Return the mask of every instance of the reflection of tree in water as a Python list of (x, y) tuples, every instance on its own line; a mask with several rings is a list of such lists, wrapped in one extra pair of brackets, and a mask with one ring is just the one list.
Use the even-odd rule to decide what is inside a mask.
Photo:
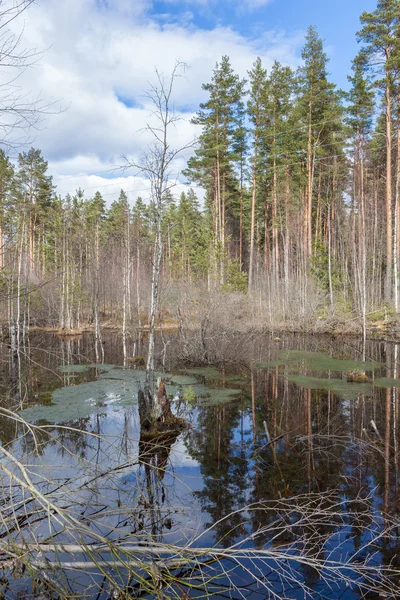
[[(203, 489), (195, 494), (200, 500), (203, 510), (210, 514), (210, 521), (207, 526), (215, 525), (214, 529), (216, 541), (224, 546), (228, 546), (243, 536), (244, 518), (243, 513), (237, 513), (225, 518), (234, 511), (243, 507), (246, 502), (245, 491), (248, 485), (246, 478), (247, 468), (247, 463), (244, 451), (243, 415), (238, 406), (228, 407), (205, 407), (199, 409), (198, 429), (190, 434), (188, 442), (188, 447), (190, 455), (200, 462), (200, 469), (204, 482)], [(235, 436), (235, 430), (239, 427), (242, 422), (239, 435)]]
[(171, 529), (172, 522), (171, 517), (172, 509), (163, 510), (167, 506), (166, 499), (166, 488), (164, 484), (164, 479), (172, 446), (176, 441), (179, 434), (175, 432), (167, 432), (166, 434), (157, 436), (152, 440), (142, 438), (139, 443), (139, 463), (143, 473), (143, 479), (138, 481), (140, 492), (136, 509), (133, 514), (133, 533), (149, 533), (151, 539), (159, 541), (165, 530)]
[[(346, 445), (332, 443), (330, 436), (338, 431), (345, 435), (347, 429), (343, 413), (342, 401), (335, 399), (327, 392), (300, 389), (280, 376), (275, 369), (270, 373), (255, 374), (255, 413), (253, 417), (257, 431), (255, 439), (253, 469), (250, 475), (252, 482), (251, 501), (256, 502), (268, 502), (268, 509), (251, 512), (252, 533), (263, 532), (255, 537), (255, 544), (260, 547), (270, 544), (296, 545), (294, 552), (322, 564), (326, 551), (323, 543), (335, 530), (336, 517), (321, 519), (316, 506), (321, 502), (321, 508), (329, 514), (331, 498), (324, 500), (320, 494), (335, 489), (342, 484), (343, 457)], [(312, 590), (321, 583), (321, 574), (305, 560), (304, 564), (295, 567), (299, 578)], [(314, 507), (309, 500), (314, 493), (317, 503)], [(314, 512), (313, 518), (304, 521), (304, 515)], [(281, 502), (285, 498), (289, 499), (283, 511)]]
[[(329, 437), (340, 431), (343, 436), (348, 428), (343, 417), (342, 401), (335, 399), (327, 392), (305, 390), (293, 385), (288, 386), (284, 378), (279, 378), (274, 374), (270, 377), (260, 376), (257, 381), (256, 393), (257, 397), (256, 418), (257, 431), (261, 433), (257, 438), (255, 454), (254, 500), (285, 497), (306, 492), (317, 492), (336, 487), (341, 481), (343, 444), (333, 444)], [(278, 440), (274, 443), (268, 443), (264, 430), (264, 420), (271, 440)]]
[[(91, 439), (86, 435), (89, 430), (90, 418), (82, 418), (64, 423), (62, 427), (56, 427), (48, 422), (43, 420), (39, 421), (35, 424), (34, 435), (24, 427), (20, 426), (18, 428), (21, 441), (21, 451), (31, 456), (43, 455), (47, 446), (55, 446), (58, 454), (63, 458), (67, 456), (73, 456), (80, 459), (86, 458), (87, 450), (91, 443)], [(41, 429), (42, 425), (46, 428)]]
[[(85, 434), (89, 430), (90, 418), (81, 418), (76, 420), (66, 423), (66, 428), (60, 428), (58, 432), (58, 439), (60, 446), (59, 451), (62, 457), (66, 456), (66, 454), (71, 454), (83, 460), (86, 456), (88, 446), (94, 442)], [(99, 430), (98, 432), (99, 436), (101, 433)], [(99, 419), (99, 415), (95, 416)]]
[[(286, 544), (298, 539), (302, 540), (301, 553), (323, 563), (339, 540), (325, 546), (321, 540), (326, 540), (341, 526), (346, 525), (346, 533), (341, 539), (345, 550), (360, 551), (358, 560), (366, 560), (371, 553), (379, 552), (385, 565), (399, 565), (399, 539), (392, 535), (375, 537), (372, 532), (376, 526), (376, 503), (386, 515), (394, 514), (397, 509), (398, 463), (394, 449), (398, 447), (398, 392), (394, 390), (374, 390), (374, 398), (360, 394), (353, 400), (343, 400), (326, 391), (300, 389), (288, 383), (282, 375), (271, 369), (256, 379), (257, 404), (254, 418), (258, 432), (263, 432), (263, 420), (267, 422), (271, 439), (279, 438), (276, 443), (265, 445), (265, 437), (258, 435), (257, 442), (259, 449), (255, 455), (252, 499), (256, 501), (274, 498), (278, 501), (281, 497), (294, 498), (303, 492), (323, 494), (332, 489), (347, 501), (337, 515), (333, 515), (330, 523), (318, 524), (318, 512), (315, 516), (316, 522), (305, 528), (297, 528), (292, 525), (302, 515), (300, 505), (297, 516), (293, 513), (283, 533), (273, 541)], [(312, 589), (322, 585), (322, 573), (305, 563), (299, 569), (306, 584)], [(272, 523), (282, 516), (277, 512), (261, 511), (253, 515), (253, 532)], [(270, 538), (268, 532), (256, 540), (260, 546), (268, 542)], [(371, 424), (372, 420), (376, 424), (377, 434)]]

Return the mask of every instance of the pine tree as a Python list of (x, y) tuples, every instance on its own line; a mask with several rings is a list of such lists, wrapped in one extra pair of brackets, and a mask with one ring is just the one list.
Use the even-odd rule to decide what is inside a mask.
[(18, 157), (18, 187), (20, 199), (20, 203), (22, 210), (26, 216), (28, 224), (28, 244), (29, 266), (32, 271), (36, 271), (38, 256), (37, 247), (39, 243), (45, 244), (46, 217), (52, 202), (54, 189), (51, 176), (47, 175), (48, 163), (42, 156), (40, 150), (32, 148), (27, 152), (20, 153)]
[[(284, 67), (277, 62), (275, 62), (271, 71), (269, 82), (269, 112), (270, 116), (269, 141), (270, 150), (269, 155), (269, 170), (272, 174), (271, 181), (272, 211), (272, 262), (276, 279), (279, 275), (280, 255), (280, 248), (279, 239), (283, 237), (283, 223), (288, 216), (288, 209), (289, 195), (284, 183), (285, 178), (284, 167), (288, 160), (286, 155), (288, 151), (287, 146), (288, 141), (287, 124), (290, 123), (291, 103), (294, 86), (293, 71), (288, 67)], [(280, 190), (284, 192), (280, 198)]]
[[(221, 248), (225, 252), (227, 240), (227, 226), (228, 218), (232, 216), (231, 204), (238, 190), (238, 183), (234, 171), (234, 164), (237, 159), (238, 125), (241, 128), (242, 100), (245, 82), (234, 73), (227, 56), (222, 56), (221, 63), (216, 65), (211, 82), (202, 86), (209, 94), (208, 101), (200, 105), (200, 110), (192, 122), (201, 126), (202, 130), (199, 140), (199, 145), (194, 156), (188, 162), (188, 167), (185, 173), (189, 180), (198, 182), (206, 191), (206, 199), (212, 211), (214, 227), (214, 249), (219, 256), (217, 249)], [(222, 284), (224, 279), (224, 261), (218, 258), (216, 267)]]
[(263, 68), (261, 59), (258, 57), (253, 65), (253, 69), (248, 73), (250, 86), (249, 98), (247, 106), (251, 125), (252, 165), (252, 187), (251, 210), (250, 237), (249, 260), (249, 268), (248, 286), (251, 290), (253, 286), (254, 250), (256, 212), (259, 179), (263, 171), (264, 165), (261, 149), (266, 140), (266, 133), (268, 125), (268, 90), (267, 71)]
[(204, 245), (202, 232), (203, 226), (203, 217), (201, 213), (198, 201), (194, 191), (190, 189), (187, 193), (182, 193), (179, 200), (176, 217), (176, 228), (177, 232), (176, 241), (176, 259), (179, 265), (179, 272), (181, 277), (191, 282), (193, 273), (197, 273), (200, 266), (204, 261), (204, 252), (208, 252), (209, 247)]
[(304, 192), (303, 221), (304, 255), (308, 258), (312, 253), (312, 235), (313, 231), (312, 224), (314, 186), (317, 162), (317, 156), (318, 148), (322, 145), (323, 133), (330, 127), (332, 116), (330, 111), (331, 99), (335, 86), (328, 82), (327, 64), (328, 60), (323, 48), (323, 43), (315, 27), (309, 26), (307, 33), (305, 43), (302, 53), (304, 64), (298, 71), (298, 108), (299, 118), (304, 125), (304, 147), (306, 158), (306, 184)]
[(105, 222), (105, 229), (106, 233), (111, 239), (121, 241), (124, 237), (127, 218), (129, 210), (129, 205), (128, 198), (124, 190), (121, 189), (118, 199), (110, 204), (111, 205), (107, 212)]
[[(367, 141), (372, 129), (374, 110), (374, 93), (371, 85), (364, 75), (364, 69), (358, 56), (353, 63), (353, 75), (348, 78), (352, 86), (348, 96), (349, 105), (347, 109), (348, 116), (347, 122), (351, 129), (353, 141), (353, 167), (352, 206), (351, 227), (352, 235), (350, 241), (353, 251), (353, 271), (356, 282), (356, 289), (362, 316), (364, 339), (366, 335), (367, 287), (367, 254), (366, 243), (367, 233), (366, 204), (366, 158)], [(356, 230), (356, 216), (357, 218), (357, 239), (358, 253), (356, 253), (356, 242), (355, 238)]]
[(365, 70), (373, 71), (377, 88), (384, 90), (385, 102), (386, 142), (386, 188), (385, 193), (386, 215), (386, 263), (385, 296), (388, 301), (392, 298), (392, 291), (393, 248), (392, 244), (393, 232), (393, 196), (392, 192), (393, 184), (392, 156), (393, 152), (392, 141), (392, 101), (396, 71), (399, 59), (400, 45), (398, 34), (400, 15), (400, 6), (397, 0), (378, 0), (377, 9), (372, 12), (364, 12), (360, 19), (362, 27), (358, 34), (358, 39), (363, 44), (359, 59)]

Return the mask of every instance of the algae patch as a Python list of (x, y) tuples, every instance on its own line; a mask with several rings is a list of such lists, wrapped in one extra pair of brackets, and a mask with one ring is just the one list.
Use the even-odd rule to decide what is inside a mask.
[(298, 375), (291, 375), (287, 375), (287, 379), (306, 389), (315, 390), (326, 390), (330, 391), (340, 398), (348, 400), (353, 400), (360, 394), (372, 394), (372, 387), (370, 384), (362, 383), (354, 383), (339, 379), (318, 378)]
[(256, 368), (283, 367), (287, 366), (291, 367), (296, 366), (309, 368), (315, 371), (347, 372), (351, 371), (362, 371), (371, 372), (378, 369), (382, 366), (379, 362), (373, 361), (359, 361), (350, 359), (346, 360), (336, 359), (327, 354), (316, 352), (310, 352), (294, 350), (283, 350), (278, 355), (278, 359), (270, 362), (259, 362), (255, 364)]
[(59, 423), (88, 417), (93, 414), (105, 413), (109, 407), (137, 405), (137, 394), (140, 386), (145, 382), (145, 371), (126, 371), (110, 365), (97, 365), (96, 367), (103, 371), (95, 381), (87, 382), (76, 385), (71, 385), (57, 389), (52, 394), (50, 406), (38, 405), (29, 407), (21, 411), (20, 415), (28, 421), (33, 422), (43, 419), (55, 423)]
[(398, 379), (391, 378), (387, 377), (381, 377), (383, 378), (378, 378), (374, 380), (374, 386), (381, 388), (400, 388), (400, 380)]
[(207, 396), (203, 396), (201, 399), (201, 406), (210, 406), (222, 404), (238, 399), (241, 393), (241, 389), (230, 389), (226, 388), (224, 389), (209, 389)]
[(217, 381), (222, 381), (237, 384), (243, 384), (243, 378), (238, 375), (229, 375), (225, 374), (218, 370), (214, 367), (200, 367), (196, 368), (188, 368), (181, 371), (186, 374), (204, 378), (208, 380)]
[(71, 365), (63, 365), (58, 367), (58, 370), (62, 373), (68, 374), (71, 373), (85, 373), (89, 371), (89, 370), (94, 367), (92, 365), (80, 364), (75, 364)]
[(171, 383), (180, 386), (198, 385), (198, 380), (194, 377), (193, 377), (186, 375), (175, 375), (171, 377)]
[[(94, 414), (102, 414), (110, 410), (136, 405), (138, 392), (145, 382), (146, 374), (144, 370), (129, 370), (109, 364), (105, 365), (63, 365), (59, 370), (64, 373), (82, 373), (95, 368), (98, 377), (93, 381), (69, 385), (55, 390), (52, 394), (50, 403), (31, 406), (21, 411), (20, 415), (29, 422), (36, 422), (44, 419), (49, 422), (56, 423), (61, 423), (89, 417)], [(241, 393), (241, 389), (215, 389), (200, 383), (197, 378), (192, 375), (175, 375), (155, 373), (154, 378), (160, 376), (172, 383), (167, 383), (167, 391), (170, 398), (187, 400), (190, 404), (195, 403), (210, 405), (228, 402)]]

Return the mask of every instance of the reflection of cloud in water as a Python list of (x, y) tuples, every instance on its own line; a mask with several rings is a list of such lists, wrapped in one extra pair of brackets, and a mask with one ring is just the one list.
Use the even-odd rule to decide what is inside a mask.
[(170, 462), (173, 467), (177, 467), (182, 466), (194, 468), (199, 468), (199, 462), (195, 459), (189, 455), (187, 450), (186, 445), (182, 437), (179, 437), (171, 449), (170, 457)]

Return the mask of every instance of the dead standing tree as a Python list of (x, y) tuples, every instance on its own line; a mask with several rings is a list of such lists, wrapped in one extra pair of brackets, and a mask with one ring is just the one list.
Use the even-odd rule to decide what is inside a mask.
[(181, 153), (193, 144), (189, 144), (179, 147), (173, 147), (170, 142), (171, 136), (171, 130), (176, 128), (177, 122), (181, 119), (175, 110), (172, 99), (174, 83), (185, 69), (185, 64), (177, 61), (170, 76), (166, 77), (156, 69), (156, 83), (151, 85), (146, 95), (153, 108), (151, 115), (151, 123), (147, 123), (144, 130), (151, 135), (152, 141), (147, 148), (140, 161), (131, 160), (126, 158), (124, 169), (134, 168), (137, 172), (143, 175), (150, 181), (151, 199), (153, 205), (155, 233), (152, 261), (151, 297), (149, 317), (149, 342), (148, 346), (146, 388), (143, 394), (139, 396), (141, 423), (146, 423), (147, 427), (154, 425), (159, 415), (160, 410), (159, 403), (155, 403), (154, 366), (155, 342), (155, 322), (159, 304), (160, 288), (160, 275), (163, 249), (162, 228), (162, 218), (164, 206), (168, 193), (176, 184), (177, 174), (172, 171)]

